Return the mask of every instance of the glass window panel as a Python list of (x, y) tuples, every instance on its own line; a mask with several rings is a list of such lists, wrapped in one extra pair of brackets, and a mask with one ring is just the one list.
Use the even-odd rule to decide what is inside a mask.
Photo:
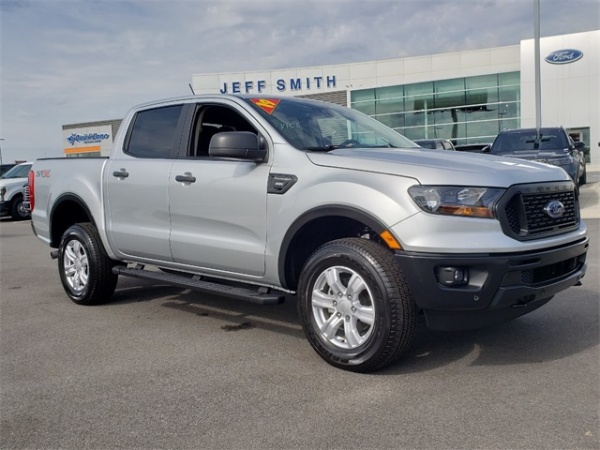
[(469, 122), (466, 124), (467, 132), (467, 136), (471, 138), (479, 137), (484, 136), (493, 136), (497, 135), (500, 130), (499, 127), (499, 121), (495, 120), (491, 121), (479, 121)]
[(361, 90), (356, 90), (351, 92), (351, 103), (367, 101), (374, 101), (375, 99), (375, 89), (365, 89)]
[(374, 102), (364, 102), (360, 103), (352, 104), (352, 109), (359, 111), (371, 116), (375, 114), (375, 106)]
[(425, 82), (421, 83), (418, 83), (406, 85), (404, 87), (405, 95), (406, 97), (415, 96), (419, 96), (433, 94), (433, 82)]
[(441, 110), (436, 110), (434, 117), (434, 122), (436, 125), (445, 124), (452, 124), (458, 122), (462, 122), (466, 120), (466, 115), (463, 110), (456, 108), (451, 109)]
[(465, 105), (465, 94), (464, 90), (459, 92), (452, 92), (436, 94), (434, 101), (435, 101), (435, 108), (451, 108), (463, 106)]
[(428, 114), (421, 112), (412, 112), (410, 113), (405, 113), (405, 126), (410, 126), (427, 125), (430, 121), (433, 123)]
[(499, 101), (520, 101), (520, 85), (515, 85), (513, 86), (503, 86), (499, 87)]
[(375, 96), (377, 100), (384, 99), (393, 99), (402, 98), (404, 95), (404, 86), (400, 85), (398, 86), (391, 86), (376, 88), (375, 91)]
[(520, 128), (520, 119), (504, 119), (500, 121), (499, 120), (499, 125), (498, 127), (499, 131)]
[(492, 75), (487, 75), (472, 77), (468, 77), (465, 79), (466, 89), (468, 90), (472, 89), (485, 88), (490, 88), (488, 87), (496, 88), (498, 85), (498, 78), (497, 74), (490, 74)]
[(433, 95), (432, 93), (431, 95), (421, 96), (405, 97), (405, 111), (419, 111), (430, 110), (434, 108)]
[(405, 128), (403, 129), (401, 134), (402, 134), (406, 137), (412, 140), (419, 139), (425, 139), (426, 137), (426, 127), (408, 127), (410, 128)]
[(520, 116), (519, 109), (519, 103), (513, 102), (511, 103), (502, 103), (498, 104), (498, 115), (499, 119), (516, 118)]
[(464, 105), (465, 100), (464, 93), (465, 86), (463, 77), (458, 79), (445, 80), (433, 82), (436, 94), (434, 100), (435, 104), (435, 108), (451, 108)]
[(485, 120), (496, 120), (499, 118), (498, 111), (498, 104), (489, 104), (484, 106), (481, 108), (473, 109), (467, 111), (467, 121), (469, 122)]
[(395, 99), (387, 99), (377, 100), (375, 104), (375, 110), (376, 114), (381, 114), (398, 112), (402, 112), (404, 109), (404, 103), (403, 98), (399, 98)]
[(435, 81), (434, 84), (435, 94), (439, 93), (461, 91), (465, 90), (465, 78), (459, 78), (457, 79), (443, 80), (439, 81)]
[(392, 113), (404, 111), (403, 86), (395, 86), (391, 88), (383, 88), (377, 89), (376, 93), (377, 99), (375, 104), (376, 114), (387, 113)]
[(417, 111), (433, 109), (433, 82), (426, 82), (422, 83), (418, 83), (404, 86), (405, 98), (405, 111)]
[(429, 131), (429, 138), (436, 138), (449, 139), (453, 141), (459, 138), (466, 137), (466, 124), (462, 123), (454, 123), (456, 124), (440, 125), (435, 125), (432, 130)]
[(391, 114), (377, 115), (373, 117), (378, 120), (384, 124), (392, 128), (405, 127), (404, 113), (394, 113), (396, 114)]
[(477, 89), (468, 90), (466, 93), (466, 104), (476, 106), (483, 105), (487, 103), (493, 103), (498, 102), (498, 87), (493, 88)]
[(442, 109), (444, 110), (436, 110), (434, 111), (432, 123), (435, 124), (445, 124), (453, 122), (452, 113), (451, 115), (451, 110), (447, 109)]
[(504, 86), (513, 85), (520, 86), (520, 72), (509, 72), (507, 73), (502, 73), (498, 74), (498, 85), (500, 86)]
[(366, 89), (362, 90), (351, 91), (351, 108), (360, 111), (366, 114), (371, 115), (375, 114), (375, 89)]

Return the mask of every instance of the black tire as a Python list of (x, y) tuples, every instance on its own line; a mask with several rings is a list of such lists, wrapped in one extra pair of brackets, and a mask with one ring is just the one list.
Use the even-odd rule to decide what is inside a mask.
[(391, 252), (380, 244), (361, 238), (345, 238), (328, 243), (319, 248), (307, 261), (300, 276), (298, 292), (298, 306), (304, 332), (312, 346), (325, 361), (334, 366), (356, 372), (371, 372), (382, 368), (395, 361), (407, 351), (414, 341), (418, 311), (402, 272)]
[(579, 179), (579, 186), (584, 185), (587, 183), (587, 166), (584, 166), (584, 169), (582, 174)]
[(112, 268), (116, 263), (107, 256), (95, 227), (89, 223), (80, 223), (72, 226), (66, 230), (61, 239), (59, 250), (58, 265), (61, 281), (66, 292), (70, 299), (77, 304), (86, 305), (98, 304), (109, 300), (113, 293), (119, 276), (112, 273)]
[(23, 206), (23, 196), (19, 195), (14, 197), (11, 204), (10, 214), (13, 220), (25, 220), (30, 217), (29, 213)]

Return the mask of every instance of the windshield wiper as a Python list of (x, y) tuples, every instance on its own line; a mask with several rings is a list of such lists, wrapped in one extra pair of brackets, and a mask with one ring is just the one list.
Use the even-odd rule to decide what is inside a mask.
[(385, 145), (369, 145), (351, 146), (347, 146), (335, 145), (331, 144), (326, 146), (310, 146), (304, 147), (301, 149), (305, 150), (319, 152), (329, 152), (329, 151), (341, 148), (400, 148), (389, 143)]
[(332, 145), (329, 145), (325, 146), (313, 146), (303, 147), (302, 150), (305, 150), (319, 152), (327, 152), (338, 148), (339, 146)]

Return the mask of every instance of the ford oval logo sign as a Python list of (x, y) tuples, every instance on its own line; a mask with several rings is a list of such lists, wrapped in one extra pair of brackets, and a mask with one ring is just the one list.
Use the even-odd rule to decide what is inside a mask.
[(568, 64), (577, 61), (583, 57), (583, 52), (573, 49), (565, 49), (556, 51), (548, 55), (545, 59), (545, 61), (551, 64)]
[(561, 202), (557, 200), (553, 200), (548, 203), (544, 208), (544, 212), (552, 219), (557, 219), (563, 216), (565, 212), (565, 207)]

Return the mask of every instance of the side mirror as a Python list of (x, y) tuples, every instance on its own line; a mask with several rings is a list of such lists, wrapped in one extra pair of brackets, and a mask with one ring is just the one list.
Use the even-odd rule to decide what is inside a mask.
[(583, 150), (586, 147), (584, 142), (580, 141), (578, 141), (574, 143), (574, 148), (579, 150)]
[(481, 153), (490, 153), (491, 151), (491, 145), (487, 145), (481, 149)]
[(224, 132), (218, 133), (212, 137), (209, 147), (209, 155), (212, 157), (218, 157), (229, 158), (259, 162), (263, 162), (267, 155), (267, 151), (265, 147), (261, 148), (259, 144), (259, 139), (257, 135), (251, 132), (243, 131), (237, 132)]

